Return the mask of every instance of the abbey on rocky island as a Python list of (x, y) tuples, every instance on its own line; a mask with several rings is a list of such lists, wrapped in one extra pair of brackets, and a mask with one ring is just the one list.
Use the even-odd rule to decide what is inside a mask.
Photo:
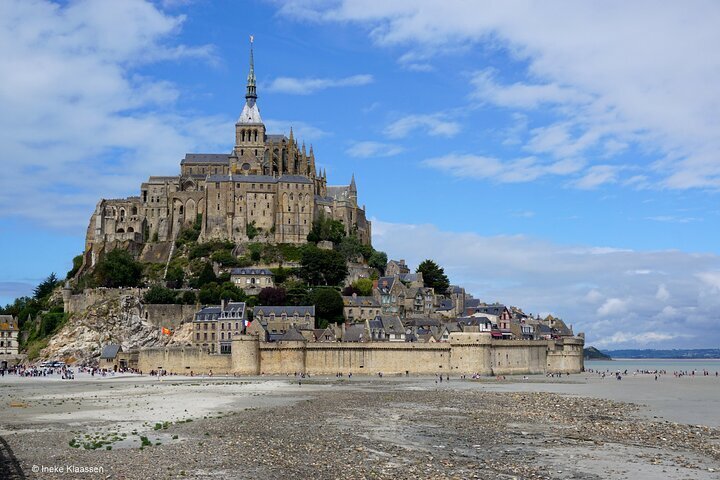
[(214, 154), (186, 154), (180, 163), (180, 174), (176, 176), (152, 176), (141, 185), (140, 195), (121, 199), (103, 199), (97, 205), (89, 224), (86, 239), (86, 264), (94, 265), (100, 254), (120, 246), (139, 253), (148, 242), (172, 242), (181, 230), (200, 223), (200, 241), (218, 239), (241, 243), (252, 240), (279, 243), (305, 244), (314, 219), (322, 216), (342, 221), (348, 233), (353, 233), (365, 244), (371, 243), (371, 223), (367, 220), (364, 206), (359, 208), (357, 188), (353, 177), (349, 185), (328, 186), (325, 171), (317, 172), (312, 145), (307, 152), (305, 145), (299, 146), (291, 128), (288, 136), (267, 133), (258, 108), (252, 42), (250, 48), (250, 70), (247, 78), (246, 101), (235, 127), (235, 145), (230, 153)]

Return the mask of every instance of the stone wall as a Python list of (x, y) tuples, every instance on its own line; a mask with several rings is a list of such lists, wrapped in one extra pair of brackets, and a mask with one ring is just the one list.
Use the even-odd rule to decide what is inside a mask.
[(140, 315), (142, 319), (156, 326), (174, 329), (178, 327), (183, 323), (192, 321), (195, 313), (199, 310), (199, 306), (193, 305), (165, 304), (142, 304)]
[(95, 304), (109, 300), (116, 299), (123, 295), (131, 295), (140, 298), (145, 290), (137, 288), (102, 288), (86, 289), (80, 294), (69, 294), (69, 290), (63, 291), (64, 309), (65, 313), (79, 313), (84, 311)]
[(217, 373), (233, 373), (242, 375), (307, 373), (314, 375), (345, 373), (376, 375), (379, 371), (385, 374), (470, 374), (477, 373), (483, 375), (537, 374), (548, 372), (577, 373), (583, 369), (582, 338), (570, 338), (557, 341), (491, 340), (488, 334), (478, 333), (454, 333), (448, 343), (349, 343), (259, 342), (253, 336), (241, 335), (233, 338), (232, 355), (216, 355), (199, 348), (170, 348), (141, 351), (140, 369), (155, 369), (161, 366), (172, 373), (206, 372), (211, 369)]
[(170, 347), (166, 348), (140, 349), (138, 360), (138, 369), (145, 374), (152, 370), (162, 369), (175, 374), (206, 374), (211, 371), (215, 374), (233, 374), (231, 355), (210, 354), (207, 349), (196, 347)]

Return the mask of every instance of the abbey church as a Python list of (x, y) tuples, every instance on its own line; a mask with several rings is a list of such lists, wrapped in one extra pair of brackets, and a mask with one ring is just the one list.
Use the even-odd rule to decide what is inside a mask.
[(354, 176), (349, 185), (328, 186), (325, 171), (318, 172), (312, 146), (307, 150), (304, 144), (299, 146), (291, 128), (289, 135), (267, 133), (258, 108), (252, 42), (250, 49), (250, 70), (247, 78), (246, 101), (235, 127), (235, 145), (230, 153), (186, 154), (180, 163), (180, 174), (176, 176), (151, 176), (141, 187), (139, 196), (100, 201), (91, 217), (86, 240), (86, 263), (93, 265), (101, 253), (121, 245), (139, 253), (147, 243), (173, 241), (181, 230), (200, 222), (200, 241), (219, 239), (240, 243), (252, 241), (304, 244), (314, 219), (321, 215), (342, 221), (348, 233), (354, 233), (365, 245), (371, 242), (371, 223), (367, 220), (364, 207), (358, 207), (358, 196)]

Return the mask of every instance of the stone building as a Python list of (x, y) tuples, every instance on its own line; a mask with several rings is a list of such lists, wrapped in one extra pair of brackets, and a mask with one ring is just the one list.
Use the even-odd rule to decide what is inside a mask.
[(207, 348), (211, 353), (231, 354), (232, 337), (243, 333), (247, 319), (246, 306), (245, 302), (227, 302), (223, 300), (221, 306), (206, 306), (196, 313), (193, 321), (192, 346)]
[(276, 339), (276, 336), (282, 335), (295, 328), (302, 330), (306, 330), (311, 331), (315, 329), (315, 306), (258, 306), (253, 308), (253, 323), (258, 323), (264, 327), (270, 339)]
[(231, 270), (231, 282), (241, 289), (243, 289), (246, 294), (254, 295), (260, 292), (263, 288), (270, 287), (274, 287), (273, 275), (271, 271), (267, 269), (247, 268), (235, 268)]
[(138, 254), (151, 249), (156, 242), (172, 242), (183, 228), (200, 225), (200, 241), (215, 239), (229, 240), (238, 243), (253, 241), (304, 244), (314, 219), (323, 216), (342, 221), (348, 233), (354, 232), (363, 243), (371, 244), (371, 224), (367, 219), (364, 207), (358, 206), (358, 193), (354, 175), (348, 185), (328, 186), (326, 172), (317, 170), (314, 150), (298, 143), (291, 128), (289, 135), (268, 133), (258, 108), (252, 44), (250, 48), (250, 70), (247, 78), (246, 101), (235, 127), (234, 147), (229, 153), (186, 154), (180, 163), (180, 174), (173, 176), (152, 176), (140, 186), (140, 196), (100, 201), (91, 217), (87, 232), (84, 265), (92, 266), (104, 252), (121, 247)]
[(19, 329), (19, 325), (16, 319), (10, 315), (0, 315), (0, 356), (18, 355)]
[(343, 302), (344, 306), (343, 311), (343, 315), (346, 321), (351, 323), (374, 319), (377, 316), (381, 315), (381, 307), (379, 302), (374, 296), (359, 296), (355, 293), (350, 296), (343, 296)]

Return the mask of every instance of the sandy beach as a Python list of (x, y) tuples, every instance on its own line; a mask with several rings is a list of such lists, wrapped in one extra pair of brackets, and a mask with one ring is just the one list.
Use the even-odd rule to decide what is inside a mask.
[(435, 377), (319, 377), (300, 380), (290, 377), (227, 378), (120, 376), (98, 379), (81, 375), (73, 379), (0, 377), (0, 458), (4, 478), (89, 478), (147, 479), (164, 478), (403, 478), (716, 479), (720, 470), (720, 381), (716, 376), (681, 377), (644, 375), (602, 378), (591, 373), (552, 378), (543, 376), (470, 379), (453, 378), (440, 384)]

